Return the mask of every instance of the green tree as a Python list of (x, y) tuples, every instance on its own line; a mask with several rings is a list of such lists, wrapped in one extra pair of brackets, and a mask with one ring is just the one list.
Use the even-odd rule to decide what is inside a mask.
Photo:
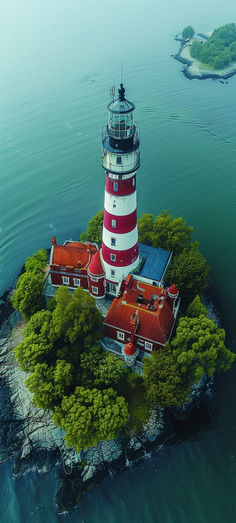
[(209, 64), (211, 66), (215, 69), (221, 69), (225, 67), (231, 63), (231, 61), (236, 59), (235, 45), (236, 41), (236, 28), (235, 24), (227, 24), (217, 29), (215, 29), (211, 36), (207, 40), (204, 44), (201, 42), (194, 42), (191, 47), (191, 56), (196, 59), (203, 63)]
[(186, 312), (186, 316), (191, 317), (198, 317), (201, 315), (207, 316), (207, 311), (201, 300), (199, 295), (196, 295), (195, 297), (188, 307)]
[(81, 349), (86, 349), (96, 344), (101, 334), (102, 317), (100, 311), (97, 310), (95, 299), (85, 292), (81, 288), (77, 288), (73, 294), (70, 294), (67, 287), (62, 286), (58, 290), (55, 297), (56, 299), (56, 306), (52, 314), (53, 320), (53, 327), (57, 336), (63, 338), (65, 342), (69, 342), (71, 344), (76, 343), (80, 345)]
[(183, 249), (190, 241), (193, 230), (193, 227), (188, 227), (185, 221), (180, 217), (172, 219), (172, 217), (167, 210), (162, 210), (161, 214), (157, 216), (155, 220), (153, 220), (153, 214), (143, 214), (141, 218), (138, 220), (139, 240), (142, 243), (146, 243), (155, 247), (161, 248), (172, 251), (175, 253), (180, 253)]
[(15, 355), (21, 369), (27, 372), (34, 371), (35, 366), (39, 363), (43, 363), (49, 359), (53, 349), (53, 345), (46, 340), (43, 336), (31, 334), (26, 337), (23, 340), (15, 349)]
[(36, 312), (44, 307), (44, 300), (42, 295), (43, 289), (44, 280), (44, 276), (42, 273), (34, 272), (24, 272), (19, 278), (17, 283), (16, 290), (11, 299), (12, 304), (14, 308), (18, 310), (23, 316), (26, 321)]
[(88, 228), (86, 232), (82, 232), (80, 238), (82, 242), (88, 241), (97, 243), (101, 246), (102, 238), (103, 220), (104, 212), (105, 211), (101, 210), (88, 222)]
[(143, 213), (141, 217), (138, 221), (138, 234), (140, 243), (146, 244), (148, 245), (152, 245), (152, 239), (154, 223), (153, 220), (153, 214), (147, 214)]
[(28, 388), (33, 395), (33, 401), (37, 407), (52, 410), (56, 405), (60, 404), (62, 399), (65, 394), (69, 393), (73, 378), (73, 370), (71, 364), (61, 360), (57, 360), (56, 366), (49, 366), (45, 363), (39, 363), (35, 365), (34, 372), (27, 378), (25, 382)]
[(192, 26), (188, 25), (190, 26), (185, 27), (182, 32), (182, 36), (184, 39), (191, 38), (194, 36), (195, 32)]
[(186, 401), (191, 388), (190, 383), (186, 376), (180, 370), (170, 350), (165, 348), (153, 352), (150, 358), (144, 358), (144, 383), (146, 390), (146, 397), (149, 403), (154, 406), (158, 405), (164, 407), (176, 406)]
[(186, 317), (182, 317), (179, 322), (176, 332), (176, 337), (171, 341), (170, 345), (173, 356), (176, 361), (181, 374), (187, 373), (193, 383), (197, 383), (204, 373), (210, 378), (216, 371), (225, 371), (230, 368), (235, 359), (235, 355), (225, 346), (225, 331), (217, 327), (217, 325), (203, 315), (196, 318)]
[(81, 356), (81, 361), (80, 366), (83, 371), (83, 375), (82, 382), (85, 387), (91, 386), (95, 386), (101, 388), (106, 388), (109, 386), (113, 386), (117, 385), (120, 380), (127, 374), (127, 369), (122, 359), (117, 358), (114, 354), (108, 352), (104, 352), (97, 348), (92, 349), (94, 350), (88, 352), (84, 352)]
[(168, 270), (166, 278), (169, 284), (174, 283), (180, 289), (180, 294), (185, 301), (191, 301), (196, 294), (201, 295), (204, 290), (209, 286), (209, 272), (210, 268), (206, 260), (200, 252), (198, 242), (192, 242), (189, 246), (185, 247), (183, 251), (180, 255), (174, 257), (172, 264)]
[(68, 446), (74, 446), (78, 452), (89, 447), (97, 444), (99, 440), (109, 440), (117, 437), (122, 429), (127, 423), (129, 417), (127, 405), (123, 397), (118, 397), (116, 392), (110, 388), (103, 391), (96, 389), (89, 390), (82, 387), (77, 387), (72, 395), (63, 398), (61, 406), (56, 408), (53, 417), (55, 423), (63, 428), (66, 432), (65, 441)]
[(25, 262), (25, 268), (26, 272), (32, 272), (36, 273), (42, 271), (46, 265), (47, 261), (47, 251), (43, 249), (40, 249), (30, 257), (27, 258)]

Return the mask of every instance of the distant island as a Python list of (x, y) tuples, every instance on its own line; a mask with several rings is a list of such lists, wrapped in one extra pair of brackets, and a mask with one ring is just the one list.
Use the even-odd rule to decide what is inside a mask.
[(223, 79), (227, 79), (236, 74), (236, 26), (233, 22), (222, 26), (207, 34), (200, 33), (196, 34), (192, 26), (188, 26), (184, 28), (181, 35), (176, 35), (176, 39), (182, 43), (179, 52), (173, 57), (186, 65), (182, 71), (187, 78), (192, 79), (196, 78), (201, 79), (214, 78)]

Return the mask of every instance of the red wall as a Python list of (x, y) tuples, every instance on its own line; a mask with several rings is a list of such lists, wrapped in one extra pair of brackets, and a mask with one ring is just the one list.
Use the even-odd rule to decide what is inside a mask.
[(59, 271), (53, 272), (52, 273), (52, 268), (50, 268), (51, 280), (53, 285), (55, 285), (59, 286), (63, 285), (62, 278), (62, 276), (65, 276), (69, 278), (69, 284), (66, 286), (76, 288), (78, 287), (74, 285), (73, 277), (74, 278), (80, 279), (80, 287), (84, 289), (88, 289), (88, 278), (86, 273), (86, 275), (82, 275), (77, 273), (68, 273), (63, 271), (62, 275)]
[[(88, 275), (88, 286), (90, 294), (96, 298), (105, 296), (105, 285), (104, 287), (105, 281), (105, 277), (103, 276), (99, 278), (96, 278), (99, 280), (96, 282), (91, 280), (91, 277), (92, 276)], [(93, 287), (94, 287), (98, 289), (98, 294), (93, 293), (92, 288)]]
[[(120, 328), (108, 326), (104, 323), (104, 335), (113, 339), (118, 342), (124, 343), (125, 344), (129, 342), (130, 340), (130, 334), (128, 333), (124, 333), (125, 337), (124, 341), (118, 340), (117, 337), (117, 331), (121, 331), (122, 333), (122, 329)], [(150, 351), (146, 350), (144, 345), (142, 346), (137, 343), (139, 336), (135, 335), (134, 341), (134, 345), (141, 350), (149, 354), (150, 354)], [(152, 350), (158, 350), (163, 347), (163, 346), (157, 343), (153, 343), (153, 347)], [(145, 341), (150, 341), (148, 340), (143, 339), (141, 340), (145, 343)]]

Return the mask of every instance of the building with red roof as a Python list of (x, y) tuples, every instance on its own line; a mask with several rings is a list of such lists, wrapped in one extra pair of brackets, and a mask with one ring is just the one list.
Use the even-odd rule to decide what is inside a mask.
[(158, 287), (135, 278), (135, 275), (130, 275), (126, 278), (124, 291), (121, 296), (114, 299), (104, 321), (104, 334), (122, 345), (125, 355), (134, 347), (150, 354), (152, 351), (163, 347), (170, 338), (175, 322), (178, 309), (178, 288), (174, 298), (169, 294), (169, 290), (162, 287)]
[(55, 236), (54, 238), (53, 236), (50, 259), (50, 268), (49, 273), (51, 280), (51, 285), (57, 288), (62, 285), (67, 285), (71, 290), (81, 286), (84, 290), (89, 290), (88, 273), (88, 268), (92, 261), (94, 256), (99, 252), (98, 247), (96, 243), (87, 243), (67, 241), (62, 245), (57, 245)]

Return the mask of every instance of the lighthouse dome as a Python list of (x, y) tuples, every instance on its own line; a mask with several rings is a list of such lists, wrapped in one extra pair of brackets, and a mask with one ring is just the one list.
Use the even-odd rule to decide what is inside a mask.
[(118, 90), (119, 95), (117, 99), (112, 101), (108, 106), (108, 110), (113, 113), (118, 114), (127, 113), (132, 112), (135, 108), (134, 104), (126, 99), (125, 96), (125, 90), (122, 83), (121, 85), (120, 83), (120, 87)]

